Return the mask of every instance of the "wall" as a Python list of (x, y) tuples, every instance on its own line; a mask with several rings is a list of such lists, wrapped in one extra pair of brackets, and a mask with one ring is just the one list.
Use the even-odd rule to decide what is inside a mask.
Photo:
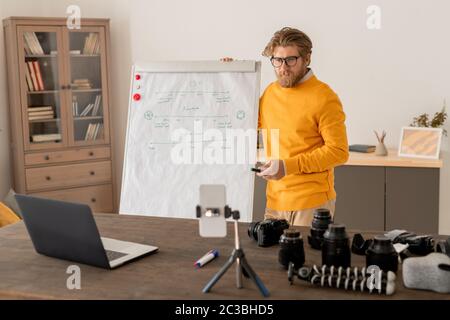
[[(110, 17), (112, 26), (113, 130), (116, 147), (116, 167), (120, 184), (129, 83), (129, 71), (133, 61), (158, 60), (187, 60), (216, 59), (223, 56), (231, 56), (238, 59), (258, 59), (263, 61), (262, 89), (274, 79), (272, 67), (260, 54), (273, 32), (284, 26), (294, 26), (304, 31), (314, 40), (312, 67), (318, 78), (329, 84), (340, 95), (347, 117), (349, 143), (376, 143), (372, 129), (385, 129), (388, 134), (386, 140), (388, 147), (397, 147), (401, 127), (409, 124), (414, 116), (424, 112), (433, 114), (441, 109), (444, 97), (450, 103), (449, 59), (450, 43), (447, 38), (450, 27), (450, 2), (443, 0), (428, 2), (416, 0), (369, 0), (311, 1), (287, 0), (282, 2), (247, 0), (231, 0), (224, 2), (205, 0), (187, 0), (73, 1), (27, 0), (17, 1), (7, 0), (0, 3), (0, 16), (25, 15), (64, 16), (66, 5), (79, 3), (83, 15), (89, 17)], [(0, 196), (9, 188), (9, 165), (7, 137), (6, 75), (0, 78), (0, 153)], [(440, 212), (440, 232), (450, 234), (450, 170), (449, 139), (445, 138), (442, 143), (444, 167), (441, 171)], [(381, 30), (368, 30), (366, 26), (366, 8), (373, 4), (381, 7)], [(0, 38), (0, 73), (5, 74), (3, 43)], [(449, 123), (445, 126), (450, 133)]]

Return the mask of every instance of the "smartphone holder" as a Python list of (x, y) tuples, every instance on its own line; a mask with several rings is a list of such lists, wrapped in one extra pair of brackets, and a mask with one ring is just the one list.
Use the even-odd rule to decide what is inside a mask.
[[(247, 261), (243, 250), (240, 244), (238, 228), (238, 221), (240, 217), (239, 210), (232, 211), (230, 207), (227, 205), (224, 207), (225, 219), (232, 217), (234, 221), (235, 247), (226, 263), (222, 267), (207, 284), (203, 289), (203, 293), (209, 292), (212, 288), (236, 261), (236, 280), (237, 288), (239, 289), (243, 287), (242, 282), (242, 276), (243, 274), (254, 282), (264, 297), (268, 297), (270, 293), (261, 280), (251, 267)], [(202, 214), (202, 207), (197, 204), (196, 210), (197, 218), (200, 218)]]

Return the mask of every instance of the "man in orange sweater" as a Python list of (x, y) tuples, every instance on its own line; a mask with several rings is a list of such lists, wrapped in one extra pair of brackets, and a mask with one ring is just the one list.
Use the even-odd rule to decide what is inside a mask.
[[(334, 91), (326, 84), (317, 79), (310, 68), (312, 42), (306, 34), (294, 28), (284, 28), (276, 32), (264, 50), (263, 55), (269, 57), (278, 80), (268, 86), (260, 99), (258, 128), (268, 130), (265, 149), (268, 161), (259, 169), (263, 170), (258, 175), (268, 180), (265, 218), (285, 219), (292, 225), (311, 225), (315, 208), (328, 208), (334, 216), (336, 196), (334, 185), (334, 167), (346, 162), (349, 156), (344, 113), (340, 100)], [(270, 132), (274, 129), (279, 129), (279, 139), (273, 142)], [(278, 154), (271, 154), (272, 150), (279, 150)]]

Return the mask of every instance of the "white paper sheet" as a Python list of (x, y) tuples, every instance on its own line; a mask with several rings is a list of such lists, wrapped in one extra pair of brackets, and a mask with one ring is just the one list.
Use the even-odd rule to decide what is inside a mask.
[[(130, 101), (120, 206), (120, 213), (170, 217), (195, 218), (195, 208), (199, 201), (199, 185), (204, 184), (225, 184), (227, 193), (227, 204), (241, 213), (241, 221), (251, 221), (253, 201), (254, 175), (250, 169), (254, 160), (253, 154), (249, 150), (256, 150), (257, 109), (259, 94), (259, 71), (250, 72), (152, 72), (135, 67), (134, 71)], [(247, 132), (245, 158), (240, 158), (241, 163), (227, 163), (226, 153), (229, 149), (217, 148), (212, 151), (211, 146), (231, 146), (236, 153), (236, 141), (229, 137), (230, 129), (252, 129)], [(222, 164), (211, 163), (215, 158), (205, 161), (205, 155), (218, 155), (218, 149), (223, 151)], [(174, 158), (174, 154), (186, 155), (189, 149), (191, 153), (190, 163), (179, 163), (182, 159)], [(192, 143), (180, 145), (176, 142), (189, 137)], [(173, 136), (183, 128), (188, 135)], [(141, 99), (136, 101), (132, 98), (138, 93)], [(136, 73), (141, 77), (138, 81), (135, 77)], [(185, 148), (183, 153), (177, 152), (181, 148)], [(213, 128), (217, 131), (208, 131)]]

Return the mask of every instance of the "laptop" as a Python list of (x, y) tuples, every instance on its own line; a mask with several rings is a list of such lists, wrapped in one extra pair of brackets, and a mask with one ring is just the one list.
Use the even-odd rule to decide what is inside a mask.
[(111, 269), (144, 255), (156, 252), (158, 247), (101, 237), (91, 211), (88, 205), (41, 198), (26, 195), (16, 194), (15, 197), (18, 203), (24, 222), (36, 251), (43, 255), (86, 264), (98, 267)]

